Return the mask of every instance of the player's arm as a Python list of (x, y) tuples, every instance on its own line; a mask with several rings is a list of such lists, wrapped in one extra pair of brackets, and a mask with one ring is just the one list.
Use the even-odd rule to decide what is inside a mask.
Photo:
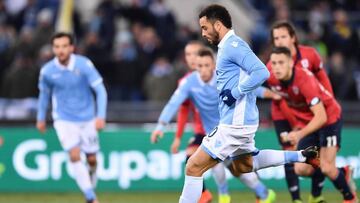
[(333, 94), (333, 90), (331, 84), (331, 83), (327, 74), (323, 67), (323, 63), (321, 57), (314, 48), (313, 50), (312, 59), (314, 69), (313, 72), (318, 81), (320, 82), (325, 89), (331, 93), (331, 95), (335, 95)]
[[(230, 90), (223, 90), (220, 95), (225, 103), (230, 107), (235, 101), (235, 100), (239, 99), (244, 95), (254, 90), (262, 84), (269, 78), (270, 74), (266, 67), (250, 49), (242, 45), (242, 49), (236, 49), (236, 51), (230, 51), (230, 59), (235, 63), (241, 68), (245, 70), (248, 74), (248, 77), (234, 88)], [(226, 100), (224, 101), (224, 97)]]
[(42, 71), (40, 73), (38, 86), (39, 90), (38, 105), (37, 117), (37, 121), (36, 126), (38, 130), (42, 133), (44, 133), (46, 130), (46, 116), (47, 110), (49, 103), (51, 92), (51, 87), (49, 83), (46, 78), (45, 73), (43, 68)]
[(330, 95), (334, 95), (330, 80), (329, 81), (329, 76), (328, 78), (327, 74), (324, 69), (320, 69), (316, 74), (315, 72), (315, 75), (318, 80), (325, 89), (330, 93), (332, 94)]
[(290, 132), (288, 136), (289, 140), (292, 144), (296, 144), (299, 140), (321, 128), (327, 121), (327, 116), (325, 108), (320, 98), (320, 90), (316, 80), (311, 76), (312, 77), (308, 77), (306, 83), (305, 80), (299, 88), (301, 93), (305, 98), (308, 105), (314, 116), (313, 117), (310, 121), (305, 127), (298, 131), (294, 131)]
[(255, 95), (260, 98), (263, 98), (275, 100), (275, 105), (278, 105), (286, 119), (290, 124), (293, 129), (297, 128), (297, 123), (296, 119), (286, 101), (278, 94), (266, 87), (262, 86), (259, 86), (255, 91)]
[(256, 88), (254, 92), (257, 97), (260, 98), (267, 99), (280, 100), (282, 97), (278, 94), (266, 87), (262, 86), (259, 86), (261, 87)]
[(158, 120), (158, 123), (155, 129), (152, 133), (151, 138), (151, 142), (153, 143), (157, 142), (159, 137), (161, 138), (163, 136), (163, 132), (164, 128), (171, 120), (174, 116), (178, 110), (181, 104), (187, 99), (188, 99), (189, 93), (189, 83), (187, 79), (184, 79), (173, 94), (168, 102), (163, 109)]
[(103, 129), (105, 126), (106, 111), (107, 103), (107, 93), (105, 87), (103, 83), (103, 80), (99, 73), (92, 63), (88, 58), (86, 62), (85, 72), (85, 75), (90, 86), (91, 86), (95, 93), (96, 97), (96, 109), (97, 109), (95, 125), (97, 130)]

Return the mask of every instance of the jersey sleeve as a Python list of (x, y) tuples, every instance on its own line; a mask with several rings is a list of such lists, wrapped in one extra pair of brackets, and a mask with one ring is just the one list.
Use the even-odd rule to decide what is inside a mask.
[(39, 80), (38, 85), (39, 91), (38, 106), (37, 117), (37, 121), (45, 121), (46, 117), (46, 114), (50, 98), (51, 90), (51, 85), (49, 81), (47, 80), (44, 69), (42, 69), (39, 76)]
[(187, 99), (188, 99), (190, 91), (190, 85), (189, 78), (187, 78), (182, 81), (166, 105), (162, 111), (158, 120), (158, 125), (156, 128), (158, 130), (162, 130), (162, 127), (158, 127), (160, 126), (159, 124), (168, 124), (176, 113), (182, 103)]
[(101, 76), (97, 70), (94, 65), (89, 59), (85, 58), (84, 65), (85, 66), (84, 71), (85, 75), (90, 86), (94, 88), (95, 87), (98, 85), (103, 83), (103, 80)]
[(103, 83), (103, 80), (101, 76), (93, 64), (89, 59), (85, 58), (84, 65), (84, 72), (89, 85), (91, 86), (94, 91), (96, 95), (97, 117), (100, 118), (105, 119), (106, 115), (107, 101), (107, 93), (105, 87)]
[(306, 103), (310, 106), (317, 104), (320, 101), (321, 97), (321, 91), (318, 82), (310, 71), (301, 69), (300, 71), (304, 71), (303, 76), (300, 83), (298, 83), (302, 85), (299, 85), (299, 90), (304, 97), (306, 101)]
[(312, 72), (315, 74), (321, 70), (323, 70), (323, 63), (321, 57), (318, 53), (314, 48), (310, 49), (312, 50), (311, 55), (311, 59), (310, 59), (312, 64), (311, 64), (313, 68)]
[(230, 59), (241, 68), (248, 73), (249, 77), (242, 82), (238, 84), (238, 86), (232, 90), (232, 95), (238, 100), (242, 95), (254, 90), (258, 87), (265, 81), (269, 78), (270, 74), (267, 68), (253, 52), (248, 46), (239, 46), (242, 48), (238, 48), (232, 51), (230, 51), (231, 55), (230, 54)]

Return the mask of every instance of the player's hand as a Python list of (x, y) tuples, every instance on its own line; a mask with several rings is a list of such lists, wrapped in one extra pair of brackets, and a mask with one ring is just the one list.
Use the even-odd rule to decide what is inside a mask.
[(291, 144), (296, 146), (298, 143), (300, 139), (300, 136), (299, 131), (292, 131), (287, 135), (287, 139), (290, 143)]
[(178, 149), (180, 145), (181, 141), (180, 138), (178, 138), (176, 137), (173, 142), (171, 146), (171, 153), (176, 154), (174, 153), (178, 153)]
[(96, 118), (95, 122), (95, 126), (97, 131), (101, 130), (105, 128), (105, 120), (101, 118)]
[(231, 93), (231, 90), (230, 89), (227, 89), (223, 90), (220, 94), (220, 96), (223, 102), (228, 106), (232, 106), (236, 101), (236, 100)]
[(152, 132), (151, 136), (150, 140), (151, 138), (151, 143), (155, 143), (158, 142), (159, 138), (162, 138), (164, 134), (162, 131), (156, 130)]
[(273, 93), (271, 97), (272, 97), (272, 100), (281, 100), (282, 99), (281, 95), (278, 94), (274, 92), (271, 93)]
[(36, 126), (36, 127), (41, 133), (45, 133), (46, 131), (46, 122), (44, 121), (37, 121)]

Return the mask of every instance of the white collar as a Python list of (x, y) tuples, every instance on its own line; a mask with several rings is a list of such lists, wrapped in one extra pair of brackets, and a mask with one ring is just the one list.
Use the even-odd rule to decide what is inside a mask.
[(218, 48), (222, 48), (224, 46), (225, 42), (230, 36), (235, 35), (235, 34), (234, 30), (229, 30), (225, 35), (218, 45)]
[(199, 72), (196, 72), (197, 77), (201, 86), (205, 86), (203, 85), (207, 84), (211, 86), (217, 85), (216, 84), (216, 73), (214, 70), (212, 78), (207, 82), (204, 82), (201, 78)]
[(59, 61), (57, 57), (55, 57), (55, 60), (54, 58), (56, 66), (62, 69), (68, 69), (69, 71), (73, 71), (75, 67), (75, 56), (76, 55), (72, 54), (70, 56), (69, 62), (67, 66), (62, 65)]

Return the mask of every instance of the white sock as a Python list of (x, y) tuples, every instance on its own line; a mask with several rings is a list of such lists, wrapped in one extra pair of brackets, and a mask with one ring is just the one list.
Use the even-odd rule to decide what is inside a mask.
[(179, 203), (197, 203), (201, 196), (203, 184), (203, 177), (198, 177), (190, 176), (186, 175), (184, 184), (181, 196), (180, 195)]
[(274, 150), (260, 150), (257, 154), (253, 156), (253, 171), (256, 171), (265, 168), (283, 165), (287, 163), (304, 162), (305, 162), (306, 158), (302, 155), (301, 151), (294, 151)]
[(265, 168), (277, 166), (286, 164), (285, 163), (285, 158), (284, 151), (278, 150), (260, 150), (257, 154), (253, 156), (253, 171), (256, 171)]
[(250, 172), (252, 173), (245, 173), (240, 175), (239, 178), (241, 182), (242, 182), (253, 191), (255, 192), (256, 196), (260, 198), (262, 200), (266, 199), (268, 194), (268, 190), (266, 186), (260, 181), (258, 175), (254, 172)]
[(239, 176), (240, 181), (246, 185), (246, 186), (252, 190), (255, 190), (256, 187), (259, 183), (260, 182), (256, 173), (254, 172), (250, 172), (252, 173), (244, 173)]
[(95, 189), (97, 184), (97, 176), (96, 171), (97, 167), (95, 166), (96, 167), (89, 166), (88, 169), (90, 177), (90, 180), (93, 188)]
[(214, 166), (211, 170), (212, 170), (212, 174), (214, 178), (218, 188), (218, 193), (221, 194), (228, 194), (228, 184), (227, 184), (225, 168), (224, 164), (221, 162)]
[(79, 187), (84, 194), (86, 199), (88, 200), (95, 199), (96, 197), (91, 183), (90, 178), (89, 172), (85, 164), (81, 161), (76, 161), (78, 162), (70, 162), (70, 166), (72, 167), (74, 174), (76, 182)]

